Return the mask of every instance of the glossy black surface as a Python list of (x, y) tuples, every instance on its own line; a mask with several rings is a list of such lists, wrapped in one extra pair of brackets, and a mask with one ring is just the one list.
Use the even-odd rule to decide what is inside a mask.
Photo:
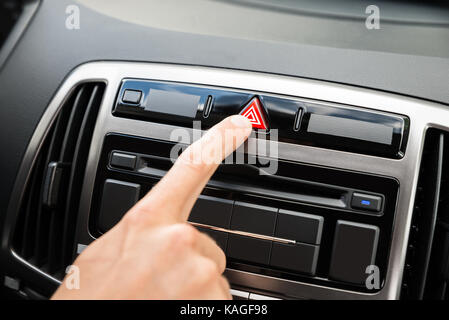
[[(380, 194), (385, 195), (383, 215), (362, 214), (349, 208), (332, 208), (325, 205), (311, 205), (295, 199), (276, 198), (268, 188), (264, 195), (248, 193), (243, 190), (225, 189), (210, 184), (204, 189), (203, 194), (209, 196), (227, 200), (235, 201), (309, 214), (324, 218), (315, 275), (309, 276), (291, 270), (302, 267), (294, 264), (284, 268), (272, 267), (255, 262), (249, 263), (248, 260), (228, 257), (228, 267), (236, 269), (289, 279), (342, 288), (346, 288), (364, 291), (364, 287), (328, 279), (329, 270), (337, 220), (342, 220), (373, 225), (380, 229), (378, 246), (375, 264), (379, 266), (382, 280), (384, 278), (389, 250), (398, 190), (398, 184), (396, 180), (390, 178), (315, 166), (304, 165), (286, 161), (281, 161), (277, 175), (287, 174), (301, 181), (308, 181), (310, 186), (317, 183), (324, 187), (337, 188), (344, 190), (356, 190), (371, 194)], [(155, 140), (113, 134), (109, 134), (106, 138), (102, 150), (95, 182), (91, 212), (98, 212), (102, 186), (106, 179), (116, 179), (142, 185), (140, 198), (160, 179), (160, 174), (170, 168), (171, 161), (153, 162), (155, 169), (152, 173), (113, 168), (108, 166), (110, 153), (115, 150), (139, 155), (144, 153), (157, 155), (161, 158), (166, 158), (170, 156), (171, 143)], [(263, 253), (267, 245), (257, 244), (254, 260), (267, 262), (266, 257)], [(95, 236), (99, 236), (95, 215), (90, 215), (89, 232)], [(211, 179), (223, 182), (226, 176), (218, 172)], [(220, 234), (220, 245), (229, 245), (229, 239)], [(255, 176), (243, 177), (250, 182), (257, 181)], [(242, 167), (239, 172), (244, 175), (248, 167)], [(237, 250), (235, 257), (240, 256)], [(285, 251), (282, 250), (281, 258)], [(291, 252), (297, 251), (292, 248)]]
[[(191, 127), (194, 121), (199, 121), (203, 129), (209, 128), (228, 116), (240, 113), (245, 105), (256, 95), (260, 98), (261, 105), (266, 116), (269, 128), (268, 137), (276, 130), (280, 141), (386, 157), (397, 158), (403, 157), (406, 145), (409, 125), (408, 118), (401, 116), (322, 102), (313, 103), (295, 98), (283, 98), (255, 92), (251, 93), (245, 93), (208, 87), (175, 83), (125, 79), (122, 84), (113, 113), (114, 115), (150, 121), (154, 121)], [(143, 92), (143, 96), (139, 105), (123, 102), (123, 95), (131, 89)], [(152, 100), (154, 95), (161, 92), (165, 95), (165, 100), (155, 96), (153, 101), (158, 100), (157, 107)]]

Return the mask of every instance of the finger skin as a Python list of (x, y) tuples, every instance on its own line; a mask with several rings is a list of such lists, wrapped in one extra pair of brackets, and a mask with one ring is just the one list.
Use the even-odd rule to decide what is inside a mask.
[(234, 116), (226, 119), (208, 131), (203, 138), (194, 143), (182, 154), (169, 172), (137, 205), (132, 208), (116, 226), (95, 241), (78, 256), (74, 263), (80, 270), (80, 290), (72, 290), (67, 287), (68, 275), (51, 299), (230, 299), (229, 283), (222, 275), (226, 265), (226, 259), (224, 253), (212, 239), (185, 222), (193, 205), (207, 182), (223, 159), (230, 154), (247, 139), (252, 129), (249, 120), (241, 116)]
[(202, 232), (198, 232), (198, 240), (195, 244), (196, 249), (204, 256), (210, 259), (216, 263), (218, 272), (221, 274), (223, 273), (226, 267), (226, 259), (225, 255), (223, 251), (217, 244), (213, 239), (206, 234)]
[(225, 119), (211, 129), (201, 138), (188, 147), (180, 156), (173, 166), (155, 187), (136, 205), (135, 209), (139, 210), (145, 214), (157, 214), (153, 208), (157, 208), (159, 211), (164, 212), (164, 216), (160, 217), (161, 221), (166, 221), (170, 223), (186, 221), (191, 209), (202, 190), (214, 172), (222, 161), (245, 141), (251, 133), (252, 127), (248, 119), (242, 116), (236, 115)]

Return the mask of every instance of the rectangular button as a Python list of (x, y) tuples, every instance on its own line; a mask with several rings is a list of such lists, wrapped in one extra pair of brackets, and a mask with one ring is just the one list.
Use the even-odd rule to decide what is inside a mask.
[(136, 163), (137, 159), (136, 155), (129, 154), (118, 152), (113, 152), (111, 156), (110, 163), (111, 166), (116, 167), (134, 170)]
[(377, 212), (381, 211), (382, 205), (382, 197), (378, 196), (371, 195), (354, 192), (352, 196), (351, 205), (352, 208), (373, 211)]
[(284, 244), (273, 242), (270, 264), (272, 266), (310, 275), (314, 275), (315, 274), (319, 251), (320, 246), (299, 243), (295, 244)]
[(265, 240), (256, 239), (239, 235), (229, 234), (227, 253), (228, 257), (249, 262), (267, 265), (269, 264), (270, 254), (272, 242), (271, 241)]
[(211, 237), (223, 251), (224, 252), (226, 253), (227, 244), (228, 240), (228, 233), (223, 232), (207, 228), (197, 227), (198, 230), (205, 233)]
[(231, 222), (231, 229), (236, 230), (254, 233), (264, 235), (273, 236), (276, 221), (276, 217), (278, 209), (270, 207), (263, 206), (236, 201), (234, 205)]
[(139, 184), (132, 183), (111, 179), (107, 179), (104, 183), (100, 209), (98, 219), (98, 227), (101, 232), (105, 232), (112, 228), (133, 205), (138, 201), (141, 187)]
[(139, 104), (142, 94), (142, 92), (137, 90), (132, 90), (126, 89), (123, 94), (122, 101), (126, 103)]
[(146, 102), (145, 110), (164, 114), (181, 116), (191, 118), (195, 118), (198, 108), (199, 102), (201, 98), (201, 95), (190, 94), (179, 92), (174, 91), (169, 88), (166, 90), (162, 90), (151, 88), (149, 92), (149, 96)]
[(365, 272), (367, 267), (375, 263), (379, 233), (379, 228), (376, 226), (351, 222), (348, 221), (338, 220), (336, 230), (329, 274), (330, 279), (357, 284), (364, 284), (367, 276)]
[(295, 240), (298, 242), (313, 244), (320, 244), (321, 237), (324, 218), (320, 216), (313, 215), (280, 209), (278, 215), (275, 236), (284, 239)]
[(200, 195), (200, 196), (193, 207), (188, 220), (194, 222), (229, 229), (231, 220), (232, 209), (233, 205), (233, 201), (204, 195)]

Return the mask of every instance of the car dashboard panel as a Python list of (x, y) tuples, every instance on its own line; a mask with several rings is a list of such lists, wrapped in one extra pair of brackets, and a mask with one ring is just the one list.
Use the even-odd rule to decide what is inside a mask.
[[(0, 101), (9, 107), (0, 109), (1, 135), (6, 157), (1, 158), (4, 175), (0, 191), (1, 229), (0, 273), (4, 288), (23, 298), (44, 299), (51, 297), (72, 263), (87, 246), (116, 225), (127, 211), (151, 190), (170, 169), (181, 152), (227, 116), (241, 114), (251, 121), (253, 129), (248, 141), (223, 160), (194, 205), (187, 222), (216, 241), (227, 257), (226, 274), (234, 299), (345, 299), (368, 300), (395, 299), (448, 299), (447, 283), (449, 254), (447, 196), (449, 185), (449, 99), (443, 86), (447, 79), (447, 44), (442, 40), (436, 47), (411, 45), (408, 27), (426, 35), (420, 43), (430, 43), (449, 30), (443, 20), (414, 21), (388, 18), (381, 33), (362, 30), (363, 38), (355, 31), (365, 16), (351, 15), (335, 19), (323, 14), (297, 10), (296, 5), (266, 1), (210, 1), (209, 6), (223, 10), (221, 15), (235, 18), (244, 12), (258, 12), (247, 21), (248, 30), (239, 35), (238, 24), (223, 29), (223, 21), (211, 22), (209, 15), (201, 28), (184, 20), (170, 21), (164, 18), (173, 3), (160, 4), (160, 17), (139, 21), (135, 6), (120, 14), (119, 5), (79, 1), (83, 21), (80, 29), (60, 30), (54, 21), (71, 1), (29, 1), (0, 54)], [(326, 37), (319, 37), (320, 28), (312, 28), (308, 37), (303, 29), (292, 41), (276, 27), (282, 21), (289, 25), (328, 26)], [(199, 1), (177, 4), (188, 11), (203, 12)], [(260, 30), (250, 23), (261, 19), (268, 9), (271, 18)], [(402, 35), (396, 44), (389, 42), (389, 33)], [(97, 25), (114, 26), (114, 35)], [(151, 1), (142, 5), (142, 9), (155, 4)]]
[[(9, 221), (17, 227), (10, 234), (15, 262), (31, 269), (38, 268), (39, 273), (55, 284), (61, 279), (65, 265), (69, 263), (91, 242), (116, 224), (127, 210), (149, 191), (170, 168), (179, 153), (210, 127), (228, 115), (241, 113), (250, 106), (260, 108), (258, 115), (264, 117), (266, 129), (255, 128), (247, 143), (221, 164), (193, 208), (188, 222), (208, 234), (221, 246), (228, 259), (226, 274), (235, 292), (285, 299), (301, 298), (312, 299), (332, 298), (379, 299), (400, 297), (402, 287), (401, 278), (410, 225), (421, 150), (428, 124), (438, 120), (438, 114), (445, 114), (446, 110), (435, 104), (425, 103), (436, 112), (421, 116), (423, 101), (322, 82), (250, 72), (147, 63), (95, 62), (82, 65), (71, 73), (56, 94), (42, 119), (30, 144), (23, 170), (25, 190), (17, 192), (19, 205)], [(364, 149), (365, 132), (358, 136), (355, 128), (343, 128), (336, 134), (334, 128), (326, 132), (327, 140), (308, 134), (310, 119), (315, 114), (344, 119), (348, 116), (374, 125), (372, 139), (383, 137), (378, 149)], [(379, 269), (379, 286), (367, 287), (367, 276), (374, 267)], [(168, 109), (161, 109), (159, 99), (175, 100)], [(44, 176), (42, 186), (34, 176)], [(40, 208), (37, 213), (29, 208), (34, 206)], [(340, 91), (347, 94), (334, 95)]]

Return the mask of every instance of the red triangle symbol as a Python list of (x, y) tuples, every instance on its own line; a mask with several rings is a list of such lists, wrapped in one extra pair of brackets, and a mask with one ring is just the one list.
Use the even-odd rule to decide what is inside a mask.
[(267, 130), (267, 125), (265, 119), (265, 118), (261, 104), (258, 98), (254, 97), (243, 109), (239, 114), (249, 119), (252, 124), (253, 128)]

